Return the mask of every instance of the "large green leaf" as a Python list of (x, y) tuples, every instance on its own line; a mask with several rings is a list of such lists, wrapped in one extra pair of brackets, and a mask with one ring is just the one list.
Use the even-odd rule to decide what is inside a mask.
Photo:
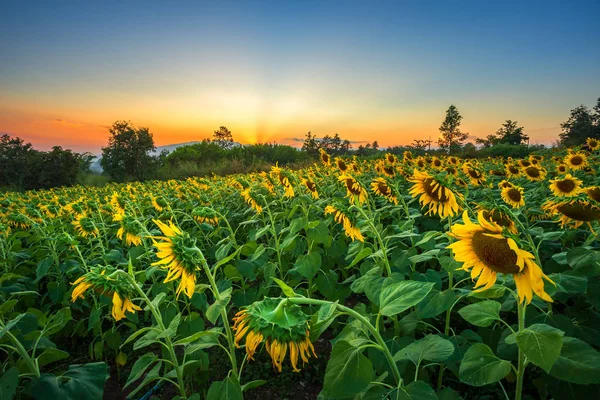
[(488, 346), (484, 344), (478, 343), (470, 347), (466, 352), (460, 365), (459, 375), (461, 382), (474, 386), (482, 386), (499, 381), (510, 373), (511, 367), (510, 362), (498, 358)]
[(578, 339), (570, 337), (563, 337), (562, 341), (563, 345), (561, 350), (561, 354), (553, 365), (549, 373), (556, 378), (570, 382), (580, 384), (600, 384), (600, 353), (586, 343)]
[(212, 383), (207, 394), (206, 400), (243, 400), (242, 389), (239, 383), (236, 378), (232, 377), (228, 377), (222, 381), (216, 381)]
[(150, 365), (159, 358), (153, 353), (147, 353), (137, 359), (132, 368), (128, 379), (124, 387), (128, 386), (135, 381), (141, 378), (141, 377)]
[(407, 360), (411, 360), (416, 366), (424, 360), (435, 362), (440, 362), (445, 360), (453, 354), (455, 349), (452, 343), (448, 340), (436, 335), (428, 335), (421, 339), (408, 345), (399, 351), (394, 356), (394, 361)]
[(215, 324), (219, 317), (221, 313), (221, 311), (225, 309), (231, 298), (232, 289), (230, 288), (220, 293), (220, 299), (209, 306), (206, 312), (206, 316), (209, 321), (213, 324)]
[(456, 295), (453, 290), (449, 289), (444, 291), (435, 293), (433, 296), (429, 295), (429, 300), (420, 304), (417, 308), (417, 313), (420, 318), (431, 318), (436, 316), (448, 310), (454, 303), (456, 299)]
[(91, 400), (102, 400), (105, 383), (109, 375), (107, 363), (102, 362), (79, 365), (70, 365), (67, 371), (63, 375), (57, 376), (50, 374), (44, 374), (32, 382), (31, 389), (31, 394), (38, 400), (54, 400), (58, 399), (65, 400), (78, 400), (82, 399)]
[(501, 303), (493, 300), (486, 300), (481, 302), (465, 306), (459, 312), (460, 315), (471, 324), (482, 327), (487, 327), (496, 321), (501, 319), (499, 314), (501, 306)]
[(437, 400), (438, 398), (434, 390), (426, 383), (422, 381), (416, 381), (409, 384), (398, 389), (394, 390), (389, 398), (397, 400)]
[(19, 378), (19, 372), (17, 368), (13, 367), (1, 375), (0, 380), (0, 399), (5, 400), (11, 400), (13, 397), (18, 386)]
[(321, 254), (317, 252), (311, 252), (311, 253), (304, 255), (299, 256), (294, 266), (296, 271), (306, 279), (312, 279), (316, 275), (319, 270), (321, 266), (322, 261)]
[(517, 333), (516, 338), (517, 343), (522, 352), (536, 365), (549, 372), (552, 366), (558, 358), (561, 352), (562, 344), (562, 339), (564, 332), (545, 324), (534, 324)]
[(409, 281), (391, 282), (386, 280), (380, 294), (380, 313), (385, 316), (391, 316), (396, 315), (416, 305), (424, 299), (433, 288), (434, 283), (430, 282)]
[(322, 395), (326, 397), (340, 398), (351, 397), (366, 389), (371, 381), (373, 370), (372, 362), (366, 357), (358, 347), (352, 346), (347, 340), (339, 340), (335, 344), (332, 350), (331, 357), (328, 362), (325, 374)]

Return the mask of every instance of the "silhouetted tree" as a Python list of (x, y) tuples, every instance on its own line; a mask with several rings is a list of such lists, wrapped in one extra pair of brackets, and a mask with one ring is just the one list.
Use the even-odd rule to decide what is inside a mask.
[(518, 121), (506, 120), (496, 132), (497, 133), (489, 135), (484, 139), (478, 138), (475, 140), (477, 144), (480, 144), (487, 148), (497, 144), (522, 145), (528, 143), (529, 137), (523, 132), (524, 128), (518, 126)]
[(446, 117), (439, 129), (442, 136), (438, 140), (439, 147), (448, 152), (454, 152), (461, 148), (462, 144), (466, 141), (468, 134), (460, 131), (461, 122), (463, 117), (460, 114), (457, 108), (453, 105), (451, 105), (446, 112)]
[(316, 158), (319, 154), (319, 143), (316, 137), (312, 135), (310, 131), (306, 134), (305, 139), (301, 150), (306, 152), (312, 156)]
[(150, 153), (155, 150), (153, 136), (147, 127), (135, 128), (130, 121), (117, 121), (108, 129), (110, 134), (108, 146), (102, 148), (102, 158), (100, 163), (105, 172), (118, 181), (129, 179), (141, 180), (150, 178), (156, 165), (156, 160)]
[(592, 110), (583, 105), (581, 105), (571, 110), (569, 119), (565, 122), (561, 124), (562, 132), (559, 136), (561, 145), (566, 146), (574, 146), (583, 144), (588, 137), (596, 138), (600, 138), (600, 97), (597, 103)]
[(225, 126), (221, 126), (218, 130), (214, 131), (213, 138), (213, 142), (220, 146), (220, 147), (225, 149), (229, 149), (233, 147), (233, 137), (231, 132)]

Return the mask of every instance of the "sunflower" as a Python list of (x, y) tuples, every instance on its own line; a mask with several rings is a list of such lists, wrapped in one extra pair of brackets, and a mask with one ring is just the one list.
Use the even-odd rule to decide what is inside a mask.
[(151, 195), (151, 203), (154, 209), (158, 212), (162, 212), (167, 205), (166, 201), (161, 197), (159, 198), (157, 198)]
[(340, 157), (336, 157), (335, 160), (336, 165), (338, 168), (342, 173), (346, 172), (349, 168), (348, 164)]
[(587, 147), (591, 150), (589, 151), (595, 151), (599, 149), (600, 149), (600, 140), (593, 138), (587, 138), (586, 143)]
[(385, 157), (388, 163), (393, 164), (395, 164), (397, 161), (397, 159), (395, 155), (387, 152)]
[[(157, 256), (160, 260), (150, 265), (169, 270), (163, 283), (167, 283), (176, 279), (181, 278), (181, 280), (176, 293), (177, 297), (183, 292), (191, 299), (195, 291), (196, 276), (195, 272), (198, 266), (204, 261), (194, 249), (196, 249), (196, 244), (194, 239), (189, 235), (182, 231), (171, 222), (167, 224), (157, 220), (152, 220), (160, 229), (164, 236), (158, 236), (152, 237), (154, 244), (158, 251)], [(154, 240), (160, 238), (161, 242)]]
[(438, 158), (434, 156), (431, 161), (431, 167), (435, 169), (439, 169), (442, 168), (443, 165), (442, 161)]
[(240, 193), (244, 199), (251, 207), (253, 209), (259, 214), (262, 213), (262, 206), (258, 204), (258, 203), (251, 193), (251, 188), (247, 188), (247, 189), (241, 191)]
[(557, 178), (550, 181), (551, 183), (549, 187), (555, 196), (562, 197), (571, 197), (576, 196), (580, 193), (581, 189), (582, 181), (577, 178), (572, 176), (571, 174), (567, 174), (563, 179)]
[(423, 207), (428, 206), (427, 215), (431, 213), (438, 215), (443, 219), (449, 216), (451, 217), (458, 214), (459, 208), (457, 201), (457, 197), (462, 197), (458, 194), (455, 194), (452, 190), (445, 186), (438, 180), (427, 173), (415, 170), (413, 176), (407, 180), (414, 183), (409, 192), (413, 198), (420, 195), (419, 202)]
[(498, 208), (479, 204), (477, 209), (482, 212), (484, 219), (494, 222), (500, 226), (507, 229), (507, 231), (514, 234), (518, 234), (518, 230), (515, 223), (506, 211), (505, 213)]
[(570, 168), (574, 170), (578, 170), (582, 169), (588, 165), (587, 156), (582, 152), (570, 152), (564, 159), (564, 163)]
[(458, 171), (455, 167), (449, 166), (448, 166), (444, 168), (444, 171), (449, 175), (451, 175), (455, 177), (458, 176)]
[(306, 177), (308, 178), (302, 179), (302, 183), (308, 190), (311, 194), (312, 196), (315, 200), (319, 198), (319, 196), (315, 182), (309, 177)]
[(523, 159), (522, 159), (518, 161), (519, 165), (523, 168), (525, 168), (531, 166), (531, 162), (527, 160)]
[(413, 160), (414, 157), (413, 156), (412, 152), (408, 150), (407, 150), (403, 152), (403, 161), (405, 162)]
[[(284, 197), (289, 198), (293, 198), (295, 194), (294, 189), (291, 183), (289, 174), (277, 165), (271, 167), (271, 175), (274, 175), (279, 181), (284, 188)], [(247, 187), (250, 185), (246, 186)]]
[(344, 183), (347, 191), (347, 197), (349, 197), (351, 203), (356, 203), (360, 204), (364, 203), (367, 199), (367, 192), (360, 182), (350, 175), (342, 175), (338, 177), (339, 181)]
[(299, 306), (289, 303), (286, 299), (266, 298), (264, 300), (254, 303), (237, 313), (233, 319), (234, 323), (232, 328), (235, 333), (235, 346), (239, 348), (239, 344), (245, 336), (245, 349), (249, 360), (253, 360), (259, 345), (264, 342), (266, 351), (271, 358), (273, 366), (278, 372), (282, 372), (282, 366), (289, 349), (289, 359), (294, 372), (301, 372), (297, 365), (300, 358), (305, 365), (311, 357), (317, 358), (314, 348), (310, 340), (309, 317), (301, 311)]
[(383, 165), (381, 169), (384, 174), (389, 177), (394, 177), (396, 173), (396, 171), (393, 165), (389, 165), (385, 164), (387, 165)]
[(514, 187), (515, 185), (510, 182), (506, 180), (502, 180), (498, 185), (499, 188), (502, 189)]
[(414, 165), (420, 169), (424, 169), (427, 165), (427, 163), (425, 159), (421, 156), (419, 156), (416, 160), (416, 164)]
[(583, 190), (587, 195), (590, 199), (600, 203), (600, 187), (598, 186), (592, 186), (594, 187), (590, 187), (583, 189)]
[(545, 292), (543, 279), (554, 284), (552, 280), (545, 275), (532, 254), (519, 248), (518, 244), (510, 237), (504, 235), (502, 227), (495, 222), (486, 220), (483, 211), (478, 212), (477, 223), (473, 223), (469, 218), (467, 211), (463, 211), (463, 224), (456, 224), (451, 227), (450, 235), (458, 240), (447, 247), (453, 250), (455, 260), (463, 263), (462, 270), (470, 271), (472, 280), (478, 279), (474, 287), (479, 291), (483, 291), (493, 286), (496, 282), (498, 273), (511, 274), (515, 282), (520, 302), (530, 304), (534, 293), (547, 302), (552, 302), (551, 297)]
[(566, 173), (568, 168), (567, 167), (565, 164), (561, 163), (556, 166), (556, 172), (560, 174), (562, 174)]
[(216, 211), (209, 207), (197, 207), (192, 210), (191, 215), (196, 222), (200, 224), (207, 224), (213, 226), (217, 226), (219, 223), (218, 215)]
[(519, 208), (525, 205), (524, 192), (523, 188), (516, 186), (506, 187), (501, 190), (501, 196), (503, 200), (513, 208)]
[(521, 175), (521, 171), (519, 167), (513, 164), (507, 164), (505, 168), (507, 177), (511, 178), (515, 178), (520, 176)]
[(319, 149), (320, 157), (320, 158), (323, 164), (328, 166), (331, 165), (331, 158), (329, 154), (324, 150), (321, 148)]
[(338, 223), (342, 224), (346, 236), (353, 240), (358, 240), (364, 243), (364, 238), (360, 230), (352, 221), (348, 212), (338, 205), (327, 205), (324, 211), (325, 216), (326, 215), (330, 214), (334, 215), (334, 220)]
[(375, 178), (371, 184), (371, 190), (377, 195), (385, 198), (390, 202), (396, 205), (398, 204), (398, 200), (396, 196), (390, 186), (388, 182), (383, 178)]
[(532, 165), (527, 167), (523, 168), (523, 172), (528, 180), (533, 181), (543, 181), (545, 178), (547, 173), (545, 169), (535, 166)]
[(585, 223), (592, 229), (591, 222), (600, 220), (600, 203), (583, 197), (576, 197), (576, 198), (564, 200), (550, 201), (543, 205), (542, 209), (548, 213), (555, 216), (559, 216), (559, 221), (563, 229), (567, 225), (572, 224), (575, 229)]
[(72, 224), (75, 230), (81, 237), (86, 238), (90, 236), (93, 237), (97, 237), (99, 230), (95, 225), (92, 219), (86, 216), (86, 214), (78, 214)]
[(460, 159), (456, 157), (452, 156), (447, 158), (447, 162), (452, 165), (458, 165), (460, 161)]
[(116, 237), (123, 241), (123, 235), (125, 235), (125, 241), (127, 245), (133, 245), (138, 246), (142, 244), (141, 229), (137, 222), (134, 218), (123, 213), (118, 213), (113, 216), (113, 221), (116, 221), (120, 223), (120, 227), (117, 232)]
[(77, 279), (72, 285), (75, 286), (71, 295), (71, 301), (74, 302), (79, 299), (83, 299), (85, 293), (88, 289), (92, 288), (103, 294), (110, 296), (112, 292), (112, 315), (115, 320), (118, 321), (126, 317), (126, 312), (134, 313), (142, 309), (131, 301), (133, 291), (126, 279), (120, 276), (113, 278), (109, 276), (117, 270), (115, 268), (107, 266), (96, 266), (91, 268), (89, 272)]
[(472, 166), (466, 163), (463, 167), (463, 172), (469, 177), (472, 184), (472, 185), (477, 186), (483, 184), (486, 180), (486, 179), (482, 172), (478, 170)]

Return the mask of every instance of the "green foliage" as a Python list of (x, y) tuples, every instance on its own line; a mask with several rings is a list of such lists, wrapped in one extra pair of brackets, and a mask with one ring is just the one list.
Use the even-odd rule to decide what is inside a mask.
[(587, 138), (591, 137), (592, 138), (600, 139), (600, 99), (599, 97), (596, 104), (591, 111), (588, 107), (581, 105), (571, 110), (569, 118), (567, 121), (561, 124), (562, 133), (559, 136), (561, 145), (566, 146), (575, 146), (584, 144)]
[(446, 116), (439, 129), (441, 135), (438, 141), (439, 147), (449, 153), (453, 153), (459, 150), (462, 145), (466, 140), (469, 133), (461, 132), (460, 129), (461, 122), (463, 118), (456, 107), (457, 106), (451, 105), (446, 112)]

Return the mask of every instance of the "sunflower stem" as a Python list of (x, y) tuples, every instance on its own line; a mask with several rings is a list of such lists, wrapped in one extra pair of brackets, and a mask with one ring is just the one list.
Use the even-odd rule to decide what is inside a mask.
[[(518, 357), (517, 380), (516, 387), (515, 400), (521, 400), (522, 396), (523, 383), (525, 368), (525, 355), (519, 347)], [(518, 303), (518, 332), (522, 332), (525, 328), (525, 321), (526, 303)]]
[[(445, 320), (444, 335), (447, 336), (449, 335), (450, 327), (450, 323), (452, 307), (450, 307), (446, 312)], [(437, 385), (437, 393), (441, 392), (445, 367), (443, 364), (440, 364)], [(453, 272), (448, 271), (448, 290), (453, 290)], [(448, 230), (451, 231), (452, 227), (453, 220), (452, 216), (448, 216)], [(452, 243), (454, 238), (448, 234), (450, 244)]]

